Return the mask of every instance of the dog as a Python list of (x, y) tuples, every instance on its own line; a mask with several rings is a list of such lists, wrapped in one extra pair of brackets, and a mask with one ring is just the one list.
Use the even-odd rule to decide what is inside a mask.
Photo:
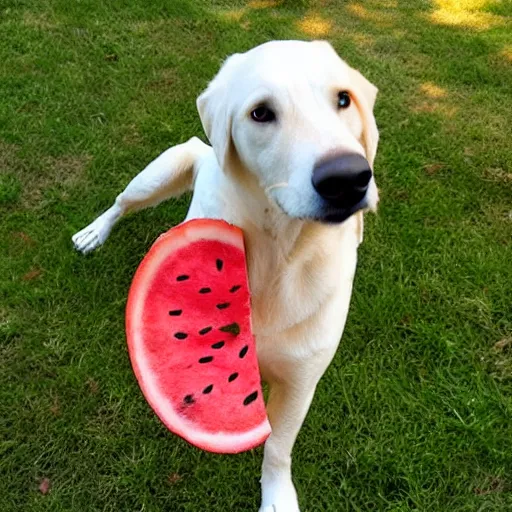
[(357, 259), (357, 250), (363, 236), (363, 212), (377, 209), (378, 192), (373, 173), (373, 165), (378, 143), (378, 131), (373, 112), (377, 88), (340, 58), (330, 44), (324, 41), (272, 41), (228, 58), (197, 101), (199, 115), (211, 147), (195, 137), (165, 151), (132, 180), (107, 211), (71, 238), (77, 250), (87, 253), (104, 243), (116, 221), (124, 214), (152, 206), (190, 190), (193, 194), (186, 220), (201, 218), (222, 219), (241, 228), (244, 234), (252, 305), (252, 321), (262, 379), (270, 385), (267, 411), (272, 431), (264, 446), (261, 481), (261, 512), (298, 512), (299, 504), (291, 473), (291, 454), (294, 443), (311, 403), (317, 385), (337, 350), (348, 313)]

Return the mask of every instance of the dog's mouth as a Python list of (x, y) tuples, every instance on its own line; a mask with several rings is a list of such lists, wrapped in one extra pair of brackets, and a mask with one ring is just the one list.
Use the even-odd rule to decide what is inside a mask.
[(274, 202), (285, 215), (291, 218), (304, 221), (313, 221), (328, 224), (341, 224), (354, 214), (361, 210), (368, 208), (368, 203), (365, 195), (360, 201), (353, 205), (348, 207), (337, 206), (327, 203), (323, 205), (315, 212), (310, 214), (296, 215), (290, 214), (277, 198), (274, 198)]
[(354, 205), (347, 207), (335, 207), (331, 205), (326, 205), (317, 215), (313, 216), (312, 220), (328, 224), (341, 224), (354, 214), (361, 210), (363, 210), (368, 207), (366, 197), (365, 197)]

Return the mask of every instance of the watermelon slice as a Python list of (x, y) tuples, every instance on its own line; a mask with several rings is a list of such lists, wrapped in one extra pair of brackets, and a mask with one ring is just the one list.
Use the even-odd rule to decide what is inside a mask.
[(221, 220), (198, 219), (183, 223), (159, 237), (139, 266), (130, 289), (126, 312), (126, 325), (129, 354), (135, 374), (145, 397), (158, 416), (169, 429), (197, 447), (217, 453), (237, 453), (259, 446), (271, 432), (265, 409), (254, 340), (251, 330), (249, 285), (247, 278), (243, 235), (240, 229)]

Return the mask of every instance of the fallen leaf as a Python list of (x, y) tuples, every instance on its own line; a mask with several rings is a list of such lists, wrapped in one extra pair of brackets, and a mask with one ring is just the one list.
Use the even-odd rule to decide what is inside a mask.
[(47, 478), (43, 478), (40, 483), (39, 488), (38, 488), (41, 493), (41, 494), (46, 495), (50, 491), (51, 485), (50, 480)]
[(441, 163), (436, 163), (434, 164), (428, 164), (424, 166), (425, 173), (430, 176), (432, 176), (436, 174), (442, 169), (446, 166), (445, 165)]
[(91, 378), (89, 378), (87, 382), (87, 383), (92, 394), (97, 394), (99, 390), (99, 386), (97, 382)]
[(27, 281), (33, 280), (34, 279), (40, 276), (42, 272), (41, 269), (35, 268), (34, 268), (22, 276), (22, 280)]
[(507, 337), (495, 343), (494, 346), (495, 349), (501, 351), (508, 347), (508, 346), (512, 344), (512, 337)]
[(169, 475), (167, 481), (172, 485), (176, 484), (176, 483), (182, 479), (182, 477), (177, 473), (173, 473)]
[(401, 318), (400, 323), (400, 324), (405, 326), (410, 324), (412, 320), (411, 316), (406, 314), (406, 315)]
[(60, 414), (60, 406), (59, 402), (58, 397), (55, 397), (53, 404), (50, 408), (50, 410), (55, 416), (59, 416)]
[(504, 491), (505, 487), (502, 479), (496, 477), (491, 480), (486, 488), (478, 488), (478, 487), (474, 489), (474, 493), (478, 495), (485, 495), (493, 493), (499, 493)]

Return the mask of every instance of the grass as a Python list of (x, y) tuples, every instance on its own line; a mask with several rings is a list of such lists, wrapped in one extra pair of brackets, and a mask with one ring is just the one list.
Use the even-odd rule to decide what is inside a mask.
[(127, 358), (122, 315), (133, 271), (157, 235), (182, 219), (187, 205), (185, 198), (123, 220), (102, 250), (86, 258), (73, 251), (69, 237), (107, 207), (132, 176), (166, 148), (202, 132), (194, 101), (225, 56), (274, 38), (326, 38), (380, 88), (376, 113), (382, 137), (375, 168), (383, 198), (378, 216), (368, 216), (352, 306), (343, 342), (320, 386), (294, 452), (294, 473), (304, 511), (512, 511), (512, 146), (510, 142), (512, 84), (512, 4), (503, 1), (389, 0), (356, 2), (314, 1), (191, 1), (4, 0), (0, 6), (0, 434), (0, 511), (194, 511), (257, 510), (261, 450), (229, 458), (200, 452), (167, 432), (142, 399)]

